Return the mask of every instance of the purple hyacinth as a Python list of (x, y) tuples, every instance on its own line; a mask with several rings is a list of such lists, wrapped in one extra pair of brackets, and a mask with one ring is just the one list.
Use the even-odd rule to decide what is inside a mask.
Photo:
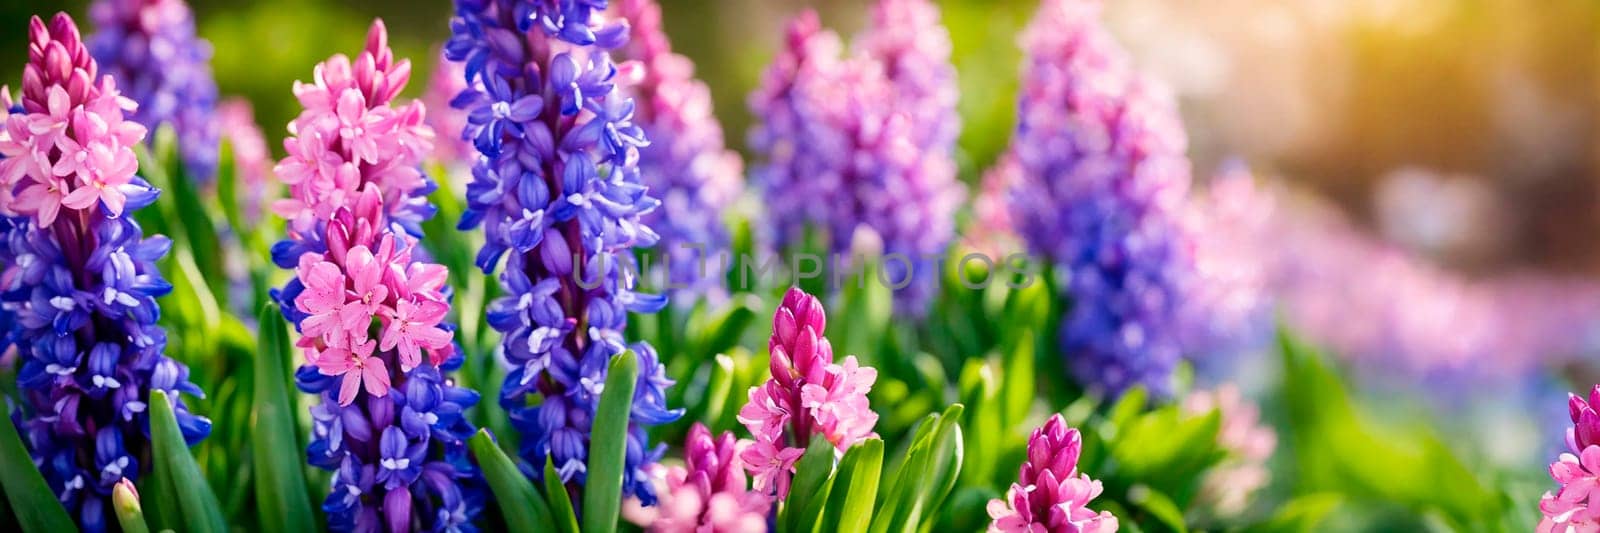
[(631, 347), (641, 366), (631, 417), (623, 490), (650, 506), (656, 498), (643, 468), (660, 457), (663, 447), (650, 447), (644, 427), (675, 420), (682, 411), (666, 409), (664, 389), (671, 384), (650, 344), (626, 342), (624, 335), (628, 312), (653, 312), (665, 306), (666, 298), (634, 292), (632, 248), (653, 245), (659, 238), (641, 219), (660, 203), (647, 194), (638, 169), (638, 149), (646, 145), (643, 131), (632, 122), (634, 103), (619, 92), (608, 51), (626, 42), (627, 25), (599, 23), (604, 0), (459, 0), (446, 53), (451, 60), (464, 62), (468, 86), (452, 103), (470, 114), (462, 138), (471, 139), (480, 153), (467, 194), (468, 205), (461, 228), (485, 227), (485, 242), (476, 263), (488, 274), (506, 257), (500, 279), (506, 295), (489, 306), (488, 323), (503, 334), (503, 355), (512, 367), (500, 395), (515, 428), (525, 434), (520, 452), (529, 475), (538, 478), (548, 457), (571, 491), (583, 486), (589, 437), (609, 358)]
[(295, 93), (305, 108), (288, 129), (294, 136), (284, 142), (289, 155), (278, 164), (276, 174), (290, 185), (291, 197), (277, 202), (273, 210), (289, 219), (289, 238), (274, 247), (274, 259), (283, 268), (295, 268), (295, 278), (273, 296), (302, 336), (298, 344), (307, 358), (294, 377), (299, 388), (322, 399), (312, 410), (313, 432), (307, 454), (310, 464), (336, 473), (322, 507), (332, 531), (472, 530), (471, 520), (481, 511), (485, 494), (480, 475), (467, 456), (465, 443), (475, 429), (462, 413), (479, 401), (478, 393), (458, 386), (446, 376), (465, 362), (453, 341), (453, 327), (442, 321), (449, 310), (448, 270), (420, 258), (420, 225), (433, 210), (425, 195), (435, 187), (419, 170), (433, 138), (420, 103), (401, 105), (392, 101), (410, 80), (410, 61), (393, 57), (382, 20), (373, 22), (364, 50), (353, 60), (341, 53), (316, 66), (314, 83), (295, 83)]
[(1176, 323), (1190, 261), (1179, 212), (1190, 181), (1185, 134), (1171, 96), (1147, 78), (1140, 76), (1098, 21), (1100, 4), (1093, 0), (1047, 0), (1020, 39), (1026, 57), (1022, 74), (1018, 124), (1011, 148), (1022, 171), (1010, 191), (1013, 219), (1032, 252), (1055, 262), (1069, 276), (1063, 282), (1072, 302), (1059, 334), (1073, 372), (1087, 385), (1115, 395), (1134, 385), (1144, 385), (1158, 395), (1171, 394), (1170, 377), (1183, 352)]
[[(160, 309), (155, 299), (172, 291), (154, 263), (167, 253), (172, 241), (160, 235), (146, 238), (130, 213), (151, 204), (158, 193), (138, 176), (122, 176), (121, 203), (102, 192), (100, 199), (84, 206), (59, 205), (47, 215), (36, 189), (23, 189), (14, 202), (0, 194), (0, 247), (0, 324), (9, 325), (0, 335), (0, 355), (14, 351), (20, 362), (17, 380), (21, 395), (20, 432), (49, 486), (85, 531), (103, 531), (111, 528), (110, 498), (115, 485), (124, 478), (136, 480), (150, 454), (148, 402), (151, 390), (164, 390), (172, 400), (182, 436), (192, 446), (209, 434), (210, 421), (189, 413), (178, 392), (204, 396), (188, 379), (189, 369), (163, 354), (167, 333), (156, 324)], [(23, 73), (23, 98), (13, 106), (9, 94), (0, 97), (4, 126), (0, 137), (0, 175), (35, 183), (55, 183), (54, 194), (76, 195), (60, 188), (74, 182), (82, 191), (112, 175), (137, 171), (130, 145), (143, 139), (145, 128), (122, 118), (127, 105), (109, 76), (101, 79), (72, 19), (61, 12), (47, 25), (35, 16), (29, 26), (29, 61)], [(75, 165), (67, 163), (77, 154), (93, 154)], [(84, 126), (67, 128), (68, 115)], [(13, 187), (0, 177), (0, 187)]]
[(841, 58), (842, 47), (836, 34), (821, 29), (815, 13), (807, 11), (789, 25), (784, 46), (750, 100), (751, 110), (765, 120), (750, 132), (751, 146), (768, 160), (753, 173), (766, 198), (773, 241), (780, 249), (800, 242), (808, 226), (826, 231), (831, 253), (845, 253), (854, 249), (858, 235), (881, 245), (883, 276), (897, 289), (896, 306), (903, 312), (920, 312), (938, 277), (943, 254), (954, 233), (953, 214), (965, 193), (955, 178), (954, 143), (957, 126), (953, 69), (950, 65), (948, 37), (939, 23), (936, 8), (922, 0), (885, 0), (875, 12), (874, 22), (851, 55)]
[(621, 58), (628, 60), (630, 82), (621, 88), (636, 100), (635, 121), (650, 134), (651, 143), (640, 149), (640, 172), (652, 195), (661, 199), (662, 206), (642, 219), (660, 234), (657, 257), (668, 262), (670, 282), (690, 288), (683, 298), (673, 300), (680, 304), (691, 304), (696, 293), (716, 294), (724, 282), (723, 269), (727, 268), (728, 234), (722, 220), (724, 210), (735, 200), (743, 187), (742, 162), (737, 153), (725, 148), (722, 128), (713, 114), (710, 89), (694, 77), (692, 60), (672, 52), (661, 22), (661, 7), (653, 0), (621, 0), (617, 6), (617, 13), (631, 24), (631, 39), (618, 53)]
[(139, 108), (130, 118), (154, 131), (161, 123), (171, 123), (178, 138), (178, 152), (189, 178), (207, 182), (214, 177), (219, 157), (219, 129), (213, 118), (218, 92), (209, 65), (211, 50), (209, 43), (197, 37), (192, 12), (182, 0), (98, 0), (90, 6), (90, 16), (97, 31), (90, 39), (89, 48), (107, 73), (116, 79), (128, 97), (139, 103)]

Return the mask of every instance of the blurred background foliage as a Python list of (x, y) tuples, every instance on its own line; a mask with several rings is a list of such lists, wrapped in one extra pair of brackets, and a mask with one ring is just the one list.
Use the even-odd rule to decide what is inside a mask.
[[(1241, 156), (1262, 170), (1324, 193), (1377, 232), (1395, 225), (1394, 217), (1453, 217), (1485, 220), (1474, 238), (1445, 246), (1408, 240), (1403, 228), (1386, 234), (1472, 275), (1533, 268), (1571, 274), (1600, 273), (1600, 248), (1591, 236), (1600, 228), (1600, 141), (1596, 137), (1600, 90), (1600, 3), (1581, 0), (1540, 1), (1536, 10), (1519, 0), (1211, 0), (1124, 0), (1107, 3), (1107, 22), (1145, 68), (1179, 89), (1199, 179), (1227, 157)], [(356, 49), (372, 16), (387, 19), (397, 53), (412, 58), (420, 76), (432, 69), (437, 44), (446, 36), (451, 7), (448, 1), (195, 0), (200, 33), (215, 46), (214, 68), (222, 93), (250, 98), (269, 137), (279, 138), (296, 107), (288, 91), (293, 80), (309, 78), (311, 65), (335, 51)], [(785, 19), (809, 5), (848, 40), (863, 24), (868, 3), (850, 0), (663, 0), (666, 26), (676, 50), (692, 58), (714, 93), (716, 111), (735, 147), (744, 149), (743, 136), (753, 118), (744, 103), (778, 44)], [(973, 182), (1006, 145), (1013, 120), (1018, 53), (1014, 38), (1034, 8), (1036, 0), (941, 0), (961, 79), (963, 178)], [(0, 47), (20, 51), (26, 37), (22, 25), (30, 13), (64, 10), (84, 18), (84, 0), (2, 0), (0, 18), (13, 26), (0, 32)], [(1419, 170), (1435, 181), (1421, 196), (1445, 207), (1422, 205), (1404, 194)], [(24, 57), (20, 54), (0, 55), (0, 74), (15, 81)]]

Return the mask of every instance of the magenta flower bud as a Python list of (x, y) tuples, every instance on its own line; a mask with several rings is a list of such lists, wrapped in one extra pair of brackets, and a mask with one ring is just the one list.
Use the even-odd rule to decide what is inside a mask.
[(738, 418), (756, 438), (756, 442), (740, 453), (740, 458), (754, 476), (754, 489), (768, 493), (775, 492), (782, 499), (787, 493), (790, 472), (814, 434), (824, 436), (841, 453), (862, 440), (876, 436), (871, 430), (879, 415), (871, 410), (866, 396), (876, 378), (876, 369), (860, 366), (854, 356), (849, 356), (841, 363), (834, 363), (831, 345), (822, 335), (826, 325), (824, 310), (816, 298), (796, 288), (790, 288), (774, 317), (772, 337), (769, 341), (771, 379), (749, 390), (749, 402), (739, 411)]
[(1060, 414), (1055, 414), (1029, 437), (1027, 452), (1028, 460), (1019, 469), (1018, 482), (1013, 484), (1004, 499), (991, 499), (987, 510), (993, 520), (988, 531), (1009, 533), (1056, 532), (1107, 533), (1118, 529), (1117, 519), (1108, 512), (1094, 512), (1085, 506), (1103, 491), (1101, 483), (1076, 470), (1082, 447), (1081, 435), (1077, 429), (1068, 427)]
[(1575, 426), (1568, 430), (1567, 441), (1570, 452), (1561, 454), (1549, 467), (1549, 474), (1560, 487), (1554, 492), (1546, 492), (1541, 499), (1539, 507), (1544, 517), (1538, 527), (1539, 532), (1562, 531), (1600, 531), (1600, 509), (1593, 506), (1591, 494), (1600, 482), (1600, 430), (1600, 420), (1593, 407), (1600, 398), (1600, 384), (1592, 389), (1588, 402), (1576, 395), (1569, 394), (1569, 410)]

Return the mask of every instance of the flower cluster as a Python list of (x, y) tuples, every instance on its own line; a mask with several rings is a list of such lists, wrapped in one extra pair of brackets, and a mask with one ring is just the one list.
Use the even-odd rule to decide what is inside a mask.
[(706, 427), (697, 422), (690, 429), (684, 445), (686, 466), (651, 465), (650, 471), (659, 494), (659, 504), (653, 508), (630, 507), (626, 510), (629, 520), (657, 533), (729, 533), (764, 530), (773, 502), (770, 495), (748, 490), (746, 475), (738, 455), (752, 443), (746, 440), (739, 440), (729, 431), (714, 439)]
[(1202, 480), (1198, 500), (1222, 516), (1234, 516), (1244, 511), (1252, 494), (1270, 482), (1270, 474), (1265, 465), (1276, 446), (1276, 433), (1268, 426), (1260, 424), (1258, 408), (1246, 400), (1235, 385), (1228, 384), (1211, 391), (1194, 391), (1183, 400), (1183, 411), (1191, 415), (1204, 415), (1214, 410), (1219, 412), (1221, 424), (1217, 439), (1219, 446), (1228, 453), (1229, 457), (1209, 471)]
[(1118, 530), (1117, 518), (1107, 511), (1096, 512), (1086, 507), (1103, 489), (1100, 482), (1076, 470), (1083, 443), (1079, 431), (1068, 426), (1061, 414), (1056, 414), (1033, 432), (1027, 446), (1027, 459), (1019, 470), (1017, 482), (1011, 485), (1004, 499), (990, 500), (987, 511), (993, 520), (988, 530), (995, 533), (1109, 533)]
[(145, 238), (130, 213), (154, 202), (157, 192), (135, 174), (138, 166), (130, 146), (143, 140), (146, 128), (123, 117), (136, 104), (120, 96), (111, 77), (97, 78), (97, 69), (72, 19), (61, 12), (47, 25), (35, 16), (29, 23), (29, 61), (24, 69), (21, 102), (12, 102), (8, 90), (0, 87), (3, 126), (0, 135), (0, 245), (0, 322), (12, 326), (0, 333), (0, 354), (15, 350), (20, 364), (17, 379), (22, 410), (19, 426), (30, 451), (50, 487), (85, 531), (111, 529), (110, 497), (117, 481), (139, 478), (142, 460), (149, 458), (148, 405), (150, 390), (163, 390), (171, 397), (182, 435), (192, 445), (210, 434), (210, 421), (189, 413), (178, 393), (203, 394), (188, 380), (188, 368), (164, 355), (166, 332), (156, 325), (159, 309), (155, 299), (172, 291), (154, 263), (167, 253), (172, 241), (160, 236)]
[(105, 73), (115, 78), (139, 106), (130, 118), (152, 130), (166, 122), (173, 126), (178, 137), (178, 150), (186, 172), (192, 178), (204, 181), (213, 178), (218, 162), (219, 127), (212, 115), (217, 99), (217, 89), (208, 63), (211, 53), (209, 43), (197, 37), (192, 13), (182, 0), (98, 0), (90, 6), (90, 15), (97, 33), (91, 37), (89, 44), (92, 54), (102, 64)]
[(1114, 395), (1134, 385), (1144, 385), (1158, 395), (1171, 395), (1171, 374), (1183, 352), (1175, 323), (1189, 271), (1187, 249), (1179, 211), (1190, 181), (1185, 134), (1170, 95), (1136, 72), (1099, 22), (1098, 0), (1046, 0), (1020, 40), (1026, 56), (1020, 89), (1019, 120), (1011, 150), (1022, 170), (1010, 193), (1013, 219), (1032, 252), (1055, 262), (1068, 276), (1064, 283), (1073, 303), (1059, 331), (1072, 370), (1084, 384)]
[(780, 499), (787, 495), (793, 467), (816, 434), (824, 437), (841, 453), (857, 443), (877, 435), (872, 431), (879, 415), (871, 410), (867, 396), (877, 377), (877, 369), (860, 366), (854, 356), (847, 356), (842, 363), (835, 363), (831, 345), (825, 336), (826, 316), (820, 300), (796, 288), (790, 288), (774, 316), (772, 334), (769, 341), (771, 379), (748, 390), (748, 400), (736, 417), (751, 433), (756, 441), (739, 455), (754, 477), (754, 489), (765, 492), (775, 491)]
[[(693, 63), (686, 57), (673, 53), (661, 23), (661, 10), (654, 0), (622, 0), (616, 4), (617, 14), (631, 23), (631, 39), (617, 53), (626, 60), (624, 75), (630, 79), (621, 88), (633, 97), (637, 105), (635, 119), (651, 135), (651, 144), (640, 149), (640, 172), (652, 194), (661, 200), (662, 206), (643, 220), (661, 235), (658, 257), (668, 262), (670, 281), (700, 293), (710, 291), (724, 282), (718, 258), (727, 251), (729, 238), (721, 216), (743, 189), (742, 162), (737, 153), (725, 148), (722, 130), (713, 112), (709, 87), (694, 78)], [(693, 302), (691, 297), (675, 301), (686, 305)]]
[(1569, 452), (1561, 454), (1549, 468), (1550, 475), (1561, 487), (1554, 493), (1546, 492), (1539, 503), (1544, 517), (1538, 527), (1540, 533), (1560, 531), (1592, 531), (1600, 529), (1600, 508), (1596, 508), (1592, 502), (1594, 491), (1600, 490), (1600, 416), (1594, 407), (1600, 404), (1600, 385), (1596, 385), (1586, 398), (1569, 394), (1568, 406), (1573, 427), (1567, 429), (1566, 442)]
[(520, 453), (533, 477), (543, 476), (537, 467), (551, 460), (568, 486), (576, 491), (585, 481), (589, 437), (610, 358), (629, 348), (637, 354), (641, 369), (631, 412), (623, 490), (651, 506), (656, 498), (643, 468), (660, 457), (664, 448), (649, 446), (645, 426), (673, 421), (682, 413), (665, 407), (665, 388), (672, 384), (652, 347), (642, 342), (628, 343), (624, 337), (628, 312), (654, 312), (666, 305), (666, 298), (634, 292), (632, 248), (653, 245), (659, 238), (641, 219), (660, 203), (647, 193), (638, 168), (638, 149), (647, 145), (643, 132), (633, 121), (634, 103), (617, 90), (616, 69), (607, 53), (627, 41), (626, 24), (601, 24), (598, 11), (606, 2), (525, 0), (458, 1), (446, 57), (464, 63), (468, 87), (451, 104), (469, 113), (462, 139), (470, 139), (479, 153), (467, 191), (468, 208), (459, 227), (484, 227), (485, 241), (476, 262), (488, 274), (505, 258), (500, 278), (504, 296), (489, 306), (488, 323), (503, 335), (502, 355), (511, 367), (500, 395), (515, 428), (524, 433)]
[[(801, 242), (808, 227), (825, 230), (832, 253), (851, 251), (858, 232), (869, 232), (883, 247), (885, 275), (891, 284), (905, 287), (895, 296), (900, 311), (919, 313), (936, 280), (937, 264), (954, 233), (953, 214), (965, 192), (955, 178), (953, 147), (957, 127), (953, 68), (949, 64), (949, 43), (935, 7), (924, 0), (885, 0), (874, 10), (874, 23), (849, 57), (841, 58), (842, 46), (836, 34), (822, 30), (814, 12), (805, 12), (788, 26), (785, 45), (750, 99), (751, 112), (764, 119), (749, 135), (752, 147), (767, 158), (752, 174), (766, 198), (773, 241), (781, 248)], [(907, 260), (887, 260), (891, 254)]]
[(289, 155), (277, 165), (277, 173), (290, 187), (291, 196), (274, 204), (274, 210), (289, 219), (289, 238), (273, 248), (278, 266), (294, 269), (295, 278), (274, 295), (302, 335), (298, 343), (307, 361), (295, 374), (300, 390), (321, 396), (322, 403), (312, 409), (313, 439), (307, 454), (312, 465), (335, 472), (329, 496), (323, 504), (332, 531), (442, 529), (466, 526), (482, 508), (482, 485), (466, 456), (464, 442), (475, 430), (461, 413), (479, 400), (476, 392), (458, 387), (444, 376), (465, 362), (452, 343), (453, 331), (443, 320), (449, 309), (446, 268), (416, 258), (418, 226), (432, 210), (424, 195), (433, 188), (417, 167), (431, 147), (432, 130), (422, 125), (423, 107), (415, 103), (397, 110), (390, 104), (410, 78), (409, 60), (394, 61), (382, 21), (374, 21), (364, 51), (353, 61), (340, 54), (317, 66), (315, 84), (295, 83), (295, 93), (305, 108), (289, 127), (292, 137), (284, 141)]

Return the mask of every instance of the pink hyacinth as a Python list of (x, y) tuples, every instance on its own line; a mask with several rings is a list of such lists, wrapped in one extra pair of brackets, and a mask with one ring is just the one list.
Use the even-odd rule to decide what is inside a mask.
[(29, 30), (29, 61), (24, 70), (22, 92), (23, 112), (4, 115), (4, 128), (0, 130), (0, 214), (33, 217), (42, 227), (51, 225), (63, 209), (85, 212), (99, 206), (109, 218), (121, 216), (132, 195), (152, 199), (150, 187), (135, 176), (138, 163), (131, 147), (144, 139), (146, 128), (123, 117), (137, 107), (135, 103), (120, 95), (111, 76), (102, 77), (96, 84), (97, 68), (69, 15), (57, 14), (48, 26), (38, 17), (31, 18)]
[(1082, 446), (1081, 435), (1077, 429), (1068, 427), (1061, 414), (1056, 414), (1031, 434), (1027, 448), (1027, 461), (1019, 468), (1018, 481), (1011, 486), (1004, 499), (993, 499), (988, 505), (988, 513), (993, 520), (989, 532), (1020, 533), (1108, 533), (1118, 530), (1118, 520), (1108, 512), (1096, 512), (1087, 508), (1088, 503), (1103, 491), (1101, 483), (1076, 470)]
[(396, 61), (387, 44), (386, 29), (379, 19), (370, 30), (365, 50), (353, 61), (341, 53), (315, 67), (314, 83), (295, 82), (293, 92), (305, 109), (289, 126), (290, 137), (283, 140), (287, 156), (274, 169), (290, 188), (291, 198), (275, 201), (272, 210), (290, 221), (290, 231), (303, 234), (314, 230), (317, 221), (329, 221), (338, 209), (351, 206), (366, 184), (375, 184), (389, 213), (407, 209), (412, 197), (425, 193), (431, 186), (420, 171), (420, 164), (433, 148), (433, 130), (424, 124), (424, 105), (416, 101), (396, 108), (391, 103), (411, 77), (410, 60)]
[(381, 19), (371, 27), (365, 50), (353, 61), (340, 54), (316, 66), (314, 84), (295, 82), (294, 91), (305, 109), (290, 125), (291, 137), (284, 141), (289, 155), (274, 170), (290, 188), (290, 197), (274, 202), (273, 210), (289, 220), (291, 238), (322, 235), (326, 251), (300, 251), (300, 255), (279, 259), (292, 261), (302, 289), (292, 302), (304, 318), (299, 322), (306, 359), (324, 375), (341, 377), (338, 401), (347, 406), (362, 389), (380, 398), (391, 388), (389, 363), (373, 352), (393, 353), (402, 373), (421, 365), (424, 353), (437, 366), (454, 353), (451, 331), (441, 325), (449, 308), (445, 290), (447, 271), (442, 265), (412, 261), (416, 240), (413, 230), (427, 208), (424, 195), (432, 186), (418, 168), (432, 146), (433, 130), (424, 124), (424, 106), (413, 102), (398, 108), (390, 105), (410, 78), (409, 61), (395, 61)]
[(1587, 399), (1569, 393), (1569, 414), (1574, 426), (1567, 430), (1566, 442), (1570, 451), (1559, 456), (1549, 469), (1550, 475), (1561, 487), (1554, 493), (1546, 492), (1540, 501), (1540, 509), (1544, 516), (1537, 529), (1538, 533), (1559, 532), (1600, 532), (1600, 505), (1595, 505), (1594, 498), (1600, 498), (1600, 418), (1594, 407), (1600, 404), (1600, 385), (1595, 385)]
[(767, 516), (773, 502), (769, 495), (748, 490), (746, 477), (739, 454), (753, 444), (747, 440), (737, 440), (731, 432), (724, 432), (714, 440), (705, 425), (696, 422), (690, 430), (685, 443), (685, 466), (650, 464), (649, 471), (657, 488), (659, 502), (653, 507), (638, 506), (636, 500), (631, 500), (625, 512), (628, 519), (655, 533), (728, 533), (765, 530)]
[(876, 434), (872, 430), (879, 416), (871, 410), (866, 396), (878, 376), (874, 368), (860, 366), (854, 356), (847, 356), (842, 364), (834, 362), (831, 345), (823, 335), (826, 327), (825, 312), (819, 300), (797, 288), (790, 288), (774, 317), (773, 333), (769, 341), (771, 379), (749, 390), (749, 401), (740, 411), (737, 418), (755, 436), (755, 442), (740, 453), (740, 457), (753, 476), (756, 491), (775, 492), (779, 498), (786, 497), (793, 467), (814, 435), (822, 435), (840, 452)]
[(1266, 485), (1271, 478), (1266, 464), (1276, 446), (1276, 434), (1268, 425), (1260, 424), (1258, 408), (1244, 397), (1235, 385), (1227, 384), (1214, 390), (1193, 392), (1183, 401), (1183, 410), (1190, 415), (1204, 415), (1214, 410), (1219, 410), (1221, 426), (1217, 438), (1219, 446), (1230, 456), (1208, 471), (1202, 480), (1198, 500), (1219, 515), (1225, 516), (1236, 515), (1245, 510), (1253, 493)]

